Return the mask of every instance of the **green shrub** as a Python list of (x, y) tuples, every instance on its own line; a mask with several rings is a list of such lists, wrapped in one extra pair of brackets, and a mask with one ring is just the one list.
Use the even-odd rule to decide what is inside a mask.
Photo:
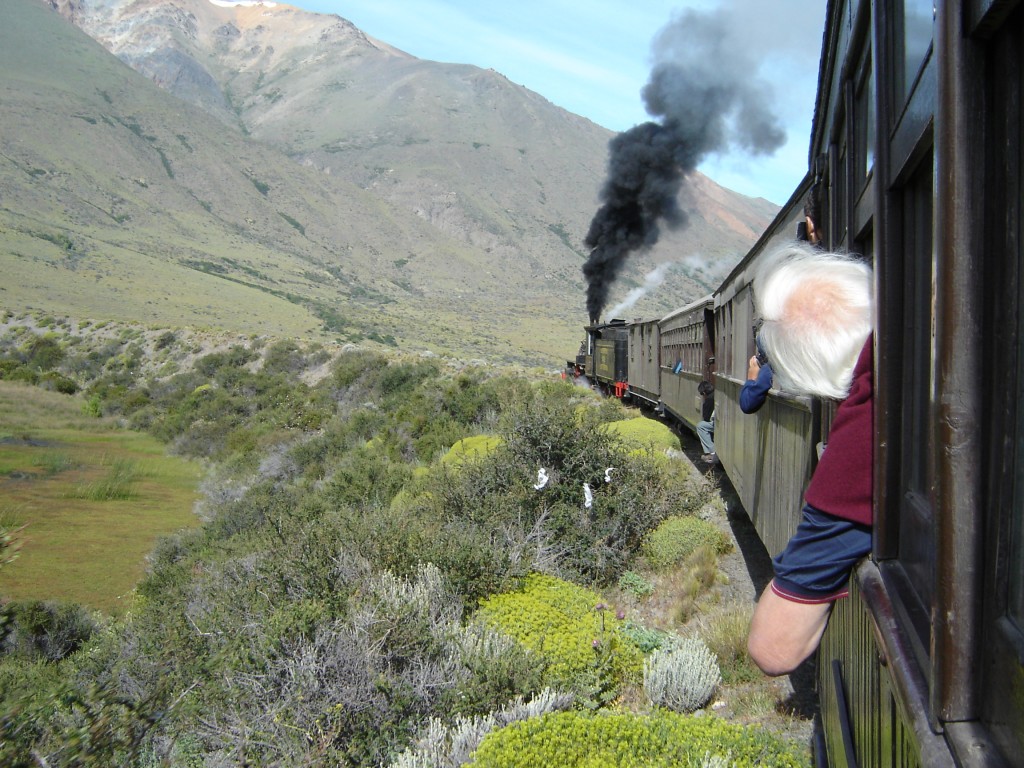
[[(558, 571), (584, 583), (613, 584), (638, 553), (643, 537), (674, 507), (674, 490), (667, 475), (648, 453), (629, 454), (606, 432), (579, 421), (574, 401), (520, 403), (501, 416), (501, 445), (479, 460), (463, 465), (458, 472), (436, 473), (431, 491), (436, 514), (450, 520), (472, 523), (491, 530), (493, 537), (525, 559), (524, 569)], [(541, 468), (549, 480), (538, 489)], [(586, 506), (586, 488), (590, 489), (592, 501)]]
[(102, 399), (99, 394), (94, 394), (82, 403), (82, 413), (88, 417), (97, 418), (101, 418), (103, 414), (102, 409)]
[(644, 663), (643, 685), (645, 693), (655, 706), (663, 706), (678, 712), (692, 712), (706, 704), (721, 681), (721, 674), (715, 657), (703, 641), (698, 638), (680, 639), (669, 647), (653, 651)]
[(612, 700), (622, 684), (637, 678), (642, 656), (633, 644), (625, 641), (618, 631), (620, 621), (599, 594), (554, 577), (533, 573), (526, 578), (521, 590), (497, 595), (482, 601), (476, 617), (487, 625), (512, 637), (545, 660), (547, 667), (547, 681), (553, 686), (575, 692), (591, 704), (600, 705)]
[(618, 585), (621, 590), (632, 594), (638, 598), (648, 596), (654, 592), (654, 585), (649, 581), (639, 574), (633, 571), (626, 571), (619, 579)]
[(444, 412), (461, 425), (481, 425), (496, 418), (511, 393), (504, 391), (509, 389), (509, 379), (486, 380), (486, 371), (479, 369), (460, 372), (453, 380), (445, 386), (441, 395), (441, 406)]
[(26, 366), (33, 370), (44, 371), (49, 371), (57, 367), (64, 358), (65, 354), (59, 343), (50, 333), (44, 336), (33, 337), (25, 346), (24, 355)]
[(12, 358), (7, 357), (3, 358), (0, 358), (0, 379), (12, 380), (12, 376), (14, 372), (22, 368), (22, 364), (19, 360)]
[(751, 768), (766, 766), (777, 768), (806, 768), (810, 764), (796, 749), (759, 728), (734, 725), (713, 716), (693, 716), (659, 710), (647, 716), (623, 713), (570, 711), (552, 713), (515, 723), (487, 735), (467, 765), (476, 768), (536, 768), (540, 766), (585, 766), (589, 768), (671, 768), (725, 764), (733, 768)]
[(675, 637), (661, 630), (649, 628), (635, 622), (627, 620), (620, 625), (619, 631), (621, 635), (635, 645), (642, 653), (646, 654), (670, 644)]
[(461, 439), (454, 444), (442, 459), (442, 463), (457, 467), (469, 462), (483, 458), (489, 455), (502, 444), (502, 439), (496, 436), (488, 435), (479, 435)]
[(651, 447), (659, 451), (663, 451), (673, 449), (678, 450), (680, 446), (679, 439), (666, 424), (646, 418), (639, 417), (608, 423), (605, 427), (611, 435), (630, 448), (638, 448)]
[(224, 371), (232, 372), (245, 366), (256, 359), (258, 355), (255, 351), (239, 345), (233, 345), (227, 351), (208, 354), (195, 361), (194, 369), (205, 377), (212, 377), (219, 372)]
[[(331, 382), (336, 390), (343, 391), (353, 388), (360, 380), (368, 377), (388, 365), (388, 357), (380, 354), (363, 350), (345, 352), (335, 360)], [(341, 392), (336, 392), (334, 397), (338, 397)]]
[(54, 371), (49, 371), (40, 376), (38, 382), (43, 388), (65, 394), (75, 394), (78, 390), (78, 386), (75, 381), (61, 374)]
[(646, 537), (643, 546), (643, 552), (652, 567), (659, 570), (667, 569), (679, 564), (701, 547), (707, 547), (719, 554), (727, 553), (731, 548), (731, 543), (728, 537), (712, 523), (692, 515), (677, 515), (668, 518)]
[(303, 371), (306, 367), (306, 356), (302, 351), (297, 342), (293, 340), (283, 340), (273, 344), (267, 348), (264, 357), (263, 371), (267, 373), (297, 373)]
[[(19, 665), (13, 668), (8, 662), (0, 666), (0, 689), (3, 693), (4, 716), (0, 720), (0, 763), (7, 768), (35, 768), (39, 766), (123, 766), (138, 765), (145, 736), (167, 712), (154, 710), (152, 701), (122, 695), (112, 684), (92, 682), (69, 677), (69, 672), (54, 664)], [(10, 679), (9, 671), (22, 673), (20, 679)]]
[(101, 625), (83, 606), (46, 601), (34, 600), (10, 603), (6, 608), (8, 619), (7, 634), (0, 646), (5, 653), (29, 659), (41, 659), (52, 662), (65, 658), (79, 649)]
[(164, 332), (155, 340), (154, 345), (155, 350), (159, 351), (167, 348), (174, 344), (177, 340), (176, 334), (172, 331), (169, 330)]
[(393, 498), (412, 477), (413, 467), (407, 463), (391, 461), (381, 444), (373, 441), (347, 452), (333, 468), (322, 489), (322, 495), (331, 505), (354, 505), (389, 506)]
[(572, 703), (571, 697), (546, 689), (527, 702), (519, 695), (499, 710), (480, 715), (455, 718), (451, 726), (439, 718), (432, 718), (414, 747), (403, 752), (388, 768), (455, 768), (464, 764), (486, 735), (497, 728), (554, 711), (566, 710)]
[(447, 703), (443, 710), (452, 715), (469, 717), (498, 709), (517, 697), (531, 697), (542, 691), (545, 666), (543, 659), (508, 636), (492, 630), (478, 622), (471, 622), (462, 633), (460, 641), (460, 661), (465, 671), (464, 675), (444, 697)]
[(38, 383), (40, 376), (36, 371), (23, 365), (19, 365), (4, 372), (4, 378), (9, 381), (19, 381), (34, 385)]
[(406, 362), (391, 362), (387, 367), (378, 370), (374, 386), (385, 407), (391, 404), (396, 403), (410, 396), (416, 388), (428, 380), (436, 377), (439, 372), (438, 364), (431, 361)]

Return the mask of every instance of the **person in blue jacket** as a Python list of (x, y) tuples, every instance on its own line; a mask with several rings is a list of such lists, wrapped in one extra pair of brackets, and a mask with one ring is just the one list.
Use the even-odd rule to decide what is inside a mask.
[(740, 409), (747, 414), (753, 414), (762, 407), (773, 384), (773, 371), (764, 352), (759, 338), (755, 336), (756, 354), (750, 358), (748, 365), (748, 373), (747, 380), (741, 388), (739, 399)]

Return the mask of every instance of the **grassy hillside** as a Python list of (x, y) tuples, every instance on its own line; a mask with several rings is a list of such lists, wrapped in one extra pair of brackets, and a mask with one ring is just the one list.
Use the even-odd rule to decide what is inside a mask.
[[(293, 162), (290, 158), (229, 130), (209, 116), (170, 97), (117, 61), (76, 29), (33, 0), (16, 0), (0, 33), (4, 109), (0, 114), (0, 182), (6, 190), (0, 214), (0, 267), (4, 272), (0, 304), (9, 309), (41, 308), (82, 317), (145, 320), (164, 325), (194, 325), (300, 337), (360, 341), (377, 338), (405, 346), (482, 355), (497, 344), (499, 356), (518, 335), (515, 316), (529, 317), (529, 306), (511, 312), (507, 322), (487, 325), (498, 337), (481, 340), (483, 304), (464, 284), (466, 275), (478, 275), (472, 251), (413, 216), (397, 216), (389, 206), (361, 189)], [(403, 268), (425, 252), (451, 268), (426, 285), (402, 281)], [(538, 344), (526, 345), (530, 355), (538, 354)], [(376, 243), (389, 242), (387, 254)]]

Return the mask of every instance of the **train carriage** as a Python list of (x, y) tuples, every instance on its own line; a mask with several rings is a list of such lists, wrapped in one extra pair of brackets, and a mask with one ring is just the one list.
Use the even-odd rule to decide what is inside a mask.
[(716, 368), (713, 327), (713, 296), (709, 295), (671, 313), (660, 320), (660, 410), (667, 416), (693, 429), (701, 418), (702, 397), (697, 392), (701, 381), (713, 381)]
[(627, 325), (628, 341), (628, 356), (627, 360), (628, 378), (628, 386), (626, 394), (629, 399), (647, 407), (657, 407), (660, 401), (661, 354), (660, 339), (660, 323), (656, 320), (637, 320)]

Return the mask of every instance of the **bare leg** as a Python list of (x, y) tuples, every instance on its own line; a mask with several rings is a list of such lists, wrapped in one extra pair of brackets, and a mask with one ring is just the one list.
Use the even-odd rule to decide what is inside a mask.
[(763, 592), (755, 610), (748, 639), (748, 650), (753, 660), (765, 674), (776, 676), (790, 673), (816, 650), (826, 625), (832, 603), (797, 603), (778, 596), (769, 585)]

